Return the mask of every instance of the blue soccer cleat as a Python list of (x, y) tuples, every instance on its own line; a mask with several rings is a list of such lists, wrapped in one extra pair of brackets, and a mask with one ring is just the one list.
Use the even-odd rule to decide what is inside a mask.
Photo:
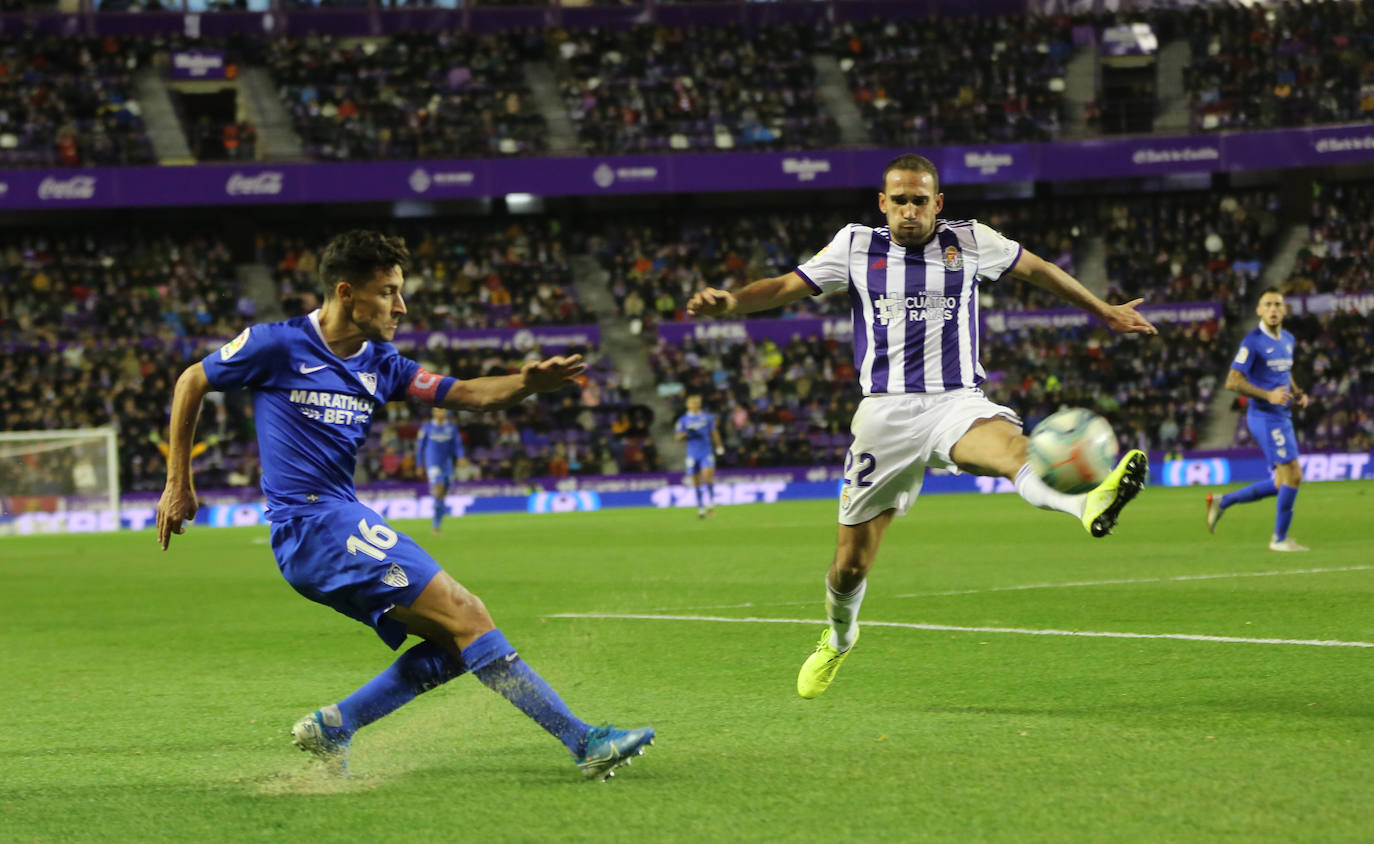
[(595, 727), (589, 732), (583, 754), (574, 759), (576, 765), (588, 779), (604, 781), (614, 776), (614, 769), (624, 765), (629, 765), (634, 757), (643, 754), (647, 746), (652, 745), (656, 733), (651, 726), (630, 730), (620, 730), (609, 724)]
[(321, 762), (330, 773), (340, 776), (348, 776), (348, 756), (350, 748), (350, 737), (343, 735), (342, 725), (331, 725), (330, 721), (339, 720), (336, 706), (325, 707), (333, 712), (318, 710), (300, 719), (291, 729), (292, 743), (303, 751), (310, 753)]

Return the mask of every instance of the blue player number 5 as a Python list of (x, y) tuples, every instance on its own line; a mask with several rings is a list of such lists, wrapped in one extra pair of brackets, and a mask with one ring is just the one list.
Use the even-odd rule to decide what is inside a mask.
[(358, 530), (362, 537), (351, 535), (347, 539), (346, 547), (350, 554), (356, 555), (359, 551), (379, 561), (383, 561), (386, 556), (385, 551), (395, 546), (399, 538), (397, 533), (384, 524), (369, 526), (364, 518), (358, 522)]

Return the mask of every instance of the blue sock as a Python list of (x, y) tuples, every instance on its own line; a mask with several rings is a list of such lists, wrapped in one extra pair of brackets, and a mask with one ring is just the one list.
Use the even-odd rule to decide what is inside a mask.
[(708, 484), (706, 488), (707, 490), (707, 505), (713, 507), (715, 498), (714, 488), (714, 484)]
[[(349, 737), (360, 728), (377, 720), (412, 700), (417, 696), (462, 674), (466, 668), (459, 659), (436, 645), (427, 641), (416, 645), (406, 651), (389, 667), (337, 705), (343, 723), (337, 730)], [(338, 732), (333, 732), (329, 738), (340, 738)]]
[(698, 484), (694, 487), (698, 508), (700, 509), (705, 507), (703, 496), (704, 491), (702, 486)]
[(446, 505), (444, 495), (434, 497), (433, 529), (438, 530), (442, 520), (446, 513)]
[(576, 718), (554, 690), (531, 668), (523, 662), (499, 630), (494, 629), (477, 638), (462, 651), (463, 661), (482, 683), (502, 695), (551, 734), (555, 736), (575, 755), (581, 755), (590, 726)]
[(1281, 541), (1287, 538), (1288, 532), (1294, 513), (1294, 503), (1298, 493), (1298, 488), (1284, 485), (1278, 488), (1277, 508), (1274, 531), (1275, 539)]
[(1277, 494), (1278, 489), (1272, 478), (1251, 485), (1224, 495), (1219, 503), (1223, 510), (1234, 504), (1253, 502)]

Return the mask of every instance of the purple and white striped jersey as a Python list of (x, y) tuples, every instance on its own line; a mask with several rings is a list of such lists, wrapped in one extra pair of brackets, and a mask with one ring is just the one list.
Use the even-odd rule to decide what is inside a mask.
[(979, 385), (986, 378), (978, 356), (978, 282), (996, 282), (1015, 266), (1023, 247), (978, 221), (937, 221), (934, 235), (922, 248), (909, 250), (891, 240), (888, 228), (850, 224), (841, 229), (827, 247), (795, 270), (814, 290), (813, 296), (848, 289), (853, 323), (854, 363), (864, 395), (938, 392)]

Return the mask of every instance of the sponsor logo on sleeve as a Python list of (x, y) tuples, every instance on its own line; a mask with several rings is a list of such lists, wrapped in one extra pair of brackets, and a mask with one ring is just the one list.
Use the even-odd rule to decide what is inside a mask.
[(236, 337), (221, 347), (219, 353), (222, 361), (227, 361), (233, 357), (236, 353), (246, 345), (250, 335), (251, 328), (246, 328)]
[(1247, 362), (1249, 355), (1249, 347), (1242, 346), (1239, 350), (1234, 362), (1242, 364)]

